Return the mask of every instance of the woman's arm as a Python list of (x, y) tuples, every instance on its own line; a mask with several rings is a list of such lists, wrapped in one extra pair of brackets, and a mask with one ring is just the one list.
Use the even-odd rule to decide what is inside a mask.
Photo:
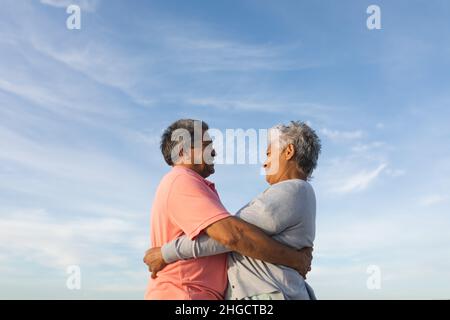
[(162, 257), (166, 263), (171, 263), (179, 260), (183, 260), (202, 257), (216, 255), (232, 251), (204, 233), (193, 240), (191, 240), (185, 235), (165, 244), (161, 249)]

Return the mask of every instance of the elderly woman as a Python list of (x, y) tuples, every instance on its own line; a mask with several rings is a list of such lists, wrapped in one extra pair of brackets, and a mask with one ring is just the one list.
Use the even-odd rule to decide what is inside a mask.
[[(271, 186), (237, 212), (236, 216), (260, 228), (276, 240), (286, 245), (299, 249), (306, 247), (313, 247), (315, 232), (316, 201), (313, 188), (307, 181), (316, 167), (321, 147), (320, 140), (314, 131), (307, 125), (301, 122), (292, 122), (287, 125), (279, 125), (271, 129), (266, 161), (264, 165), (266, 172), (266, 180)], [(314, 292), (301, 275), (293, 269), (280, 265), (276, 265), (242, 255), (236, 252), (232, 252), (221, 244), (204, 234), (191, 241), (185, 235), (166, 244), (162, 248), (162, 257), (166, 263), (171, 263), (181, 259), (199, 258), (229, 252), (228, 259), (228, 287), (226, 299), (238, 300), (243, 299), (264, 300), (277, 299), (315, 299)]]

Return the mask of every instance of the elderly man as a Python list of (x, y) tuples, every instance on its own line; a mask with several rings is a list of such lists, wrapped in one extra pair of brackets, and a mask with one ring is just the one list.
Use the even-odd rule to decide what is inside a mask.
[[(239, 211), (236, 216), (260, 228), (276, 240), (296, 248), (312, 247), (315, 235), (315, 215), (316, 205), (314, 192), (307, 180), (311, 175), (316, 166), (321, 147), (320, 140), (312, 129), (304, 123), (298, 122), (292, 122), (288, 126), (280, 125), (270, 131), (274, 133), (267, 152), (267, 160), (264, 165), (266, 172), (266, 180), (271, 186)], [(226, 299), (316, 299), (312, 289), (299, 274), (290, 268), (259, 260), (236, 251), (231, 250), (207, 235), (203, 235), (192, 240), (183, 236), (164, 245), (161, 252), (160, 248), (154, 248), (149, 255), (149, 262), (153, 271), (160, 271), (166, 264), (184, 259), (207, 257), (230, 252), (228, 258), (228, 274), (229, 282)], [(277, 168), (272, 170), (275, 163)]]
[[(275, 264), (288, 266), (305, 276), (310, 267), (311, 259), (311, 248), (298, 250), (274, 240), (257, 227), (229, 214), (222, 204), (213, 183), (204, 178), (214, 173), (214, 165), (205, 155), (215, 156), (211, 139), (207, 136), (208, 125), (201, 121), (185, 119), (175, 122), (166, 129), (162, 136), (161, 149), (166, 163), (174, 168), (163, 177), (156, 192), (151, 215), (151, 243), (153, 247), (159, 247), (184, 235), (187, 240), (193, 240), (204, 234), (230, 250), (252, 258)], [(145, 299), (223, 299), (227, 285), (227, 254), (222, 253), (195, 259), (178, 261), (169, 265), (159, 272), (156, 278), (156, 267), (149, 281)], [(148, 265), (155, 256), (154, 250), (147, 254), (144, 260)], [(180, 138), (179, 131), (186, 133)], [(201, 134), (195, 128), (200, 128)]]

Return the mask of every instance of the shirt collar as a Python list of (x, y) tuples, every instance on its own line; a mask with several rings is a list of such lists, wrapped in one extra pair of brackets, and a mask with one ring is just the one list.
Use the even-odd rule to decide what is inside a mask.
[(183, 171), (188, 172), (193, 174), (197, 177), (203, 180), (207, 185), (211, 187), (215, 187), (215, 184), (212, 182), (204, 178), (196, 172), (194, 170), (181, 166), (177, 165), (179, 166), (173, 166), (173, 169), (171, 170)]

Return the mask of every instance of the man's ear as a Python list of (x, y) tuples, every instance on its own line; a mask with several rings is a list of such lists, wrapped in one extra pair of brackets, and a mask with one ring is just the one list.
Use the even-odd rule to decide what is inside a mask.
[(182, 163), (185, 164), (191, 164), (191, 154), (185, 151), (184, 147), (181, 147), (179, 151), (178, 156)]
[(285, 150), (285, 152), (286, 160), (290, 160), (294, 157), (295, 153), (295, 148), (293, 144), (288, 144), (288, 145)]
[(184, 150), (181, 146), (178, 152), (178, 159), (177, 161), (182, 163), (185, 164), (186, 160), (184, 156), (185, 155)]

